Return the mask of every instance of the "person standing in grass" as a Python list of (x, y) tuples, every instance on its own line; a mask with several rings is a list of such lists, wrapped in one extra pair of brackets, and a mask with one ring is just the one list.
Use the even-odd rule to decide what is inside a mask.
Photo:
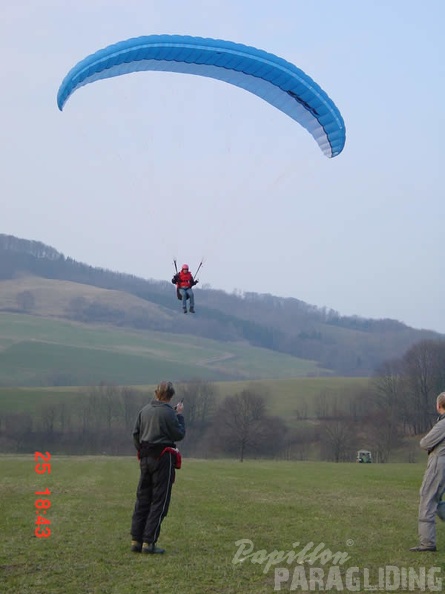
[(139, 412), (133, 432), (133, 438), (140, 463), (140, 477), (137, 489), (136, 501), (132, 518), (131, 530), (132, 540), (131, 551), (152, 554), (161, 554), (165, 552), (162, 548), (156, 546), (163, 520), (167, 514), (170, 502), (172, 488), (175, 478), (175, 468), (181, 468), (181, 458), (174, 442), (182, 440), (185, 436), (185, 423), (183, 415), (183, 405), (180, 401), (174, 409), (170, 403), (175, 393), (172, 382), (164, 381), (159, 384), (155, 391), (155, 398)]
[(440, 519), (445, 520), (445, 502), (440, 501), (445, 491), (445, 392), (441, 392), (437, 398), (436, 403), (436, 409), (439, 415), (436, 423), (429, 432), (420, 441), (420, 445), (428, 454), (428, 461), (421, 488), (418, 521), (419, 545), (409, 550), (415, 552), (423, 552), (436, 551), (436, 533), (435, 516), (438, 515)]

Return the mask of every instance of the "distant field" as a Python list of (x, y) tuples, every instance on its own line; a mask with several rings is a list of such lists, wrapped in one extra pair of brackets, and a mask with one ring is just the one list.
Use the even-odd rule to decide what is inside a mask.
[[(444, 578), (445, 525), (438, 525), (438, 554), (415, 554), (407, 550), (417, 543), (417, 518), (418, 492), (425, 464), (366, 465), (300, 462), (246, 461), (206, 461), (185, 459), (174, 486), (170, 513), (164, 522), (159, 543), (166, 548), (166, 554), (155, 558), (129, 552), (129, 528), (138, 476), (138, 466), (135, 458), (87, 457), (52, 457), (50, 475), (35, 474), (33, 455), (19, 457), (0, 455), (0, 572), (1, 594), (173, 594), (270, 594), (275, 591), (289, 592), (296, 570), (303, 587), (290, 590), (298, 592), (320, 591), (309, 584), (311, 567), (324, 585), (330, 570), (336, 567), (337, 585), (323, 589), (335, 592), (385, 590), (385, 580), (405, 572), (407, 588), (387, 588), (399, 592), (442, 591), (442, 586), (433, 581), (431, 590), (422, 583), (422, 568), (436, 580)], [(48, 514), (50, 537), (34, 538), (36, 490), (50, 489)], [(299, 561), (273, 563), (273, 551), (283, 556), (290, 552), (300, 555)], [(275, 568), (289, 571), (289, 580), (275, 581)], [(348, 569), (356, 581), (348, 589), (345, 582)], [(257, 555), (253, 557), (241, 552), (244, 546)], [(379, 588), (379, 571), (383, 571), (383, 587)]]
[(243, 390), (252, 386), (267, 395), (267, 402), (272, 414), (287, 417), (294, 414), (297, 408), (301, 411), (306, 410), (308, 416), (312, 416), (316, 413), (317, 399), (324, 396), (327, 401), (336, 399), (340, 404), (346, 402), (352, 394), (365, 388), (369, 382), (369, 378), (331, 377), (319, 377), (315, 378), (305, 377), (288, 379), (261, 380), (248, 382), (233, 381), (216, 382), (221, 395), (229, 395)]
[(72, 309), (73, 300), (81, 298), (91, 303), (97, 301), (111, 308), (120, 309), (128, 309), (136, 307), (147, 315), (154, 314), (159, 318), (170, 317), (160, 307), (130, 294), (121, 291), (105, 289), (93, 286), (68, 281), (51, 279), (33, 276), (27, 276), (8, 280), (0, 280), (0, 310), (17, 310), (17, 299), (20, 294), (27, 291), (31, 292), (33, 296), (32, 314), (44, 317), (65, 317), (68, 311)]
[[(308, 416), (313, 416), (316, 412), (317, 400), (324, 394), (327, 399), (336, 399), (340, 402), (346, 402), (353, 391), (367, 387), (369, 378), (295, 378), (278, 380), (211, 382), (217, 387), (217, 391), (220, 398), (238, 393), (245, 389), (253, 388), (259, 393), (264, 395), (270, 414), (281, 416), (291, 423), (295, 420), (297, 410), (306, 410)], [(44, 405), (63, 402), (74, 403), (77, 398), (87, 390), (89, 386), (81, 387), (0, 387), (0, 412), (36, 412)], [(134, 386), (150, 397), (156, 384), (147, 384), (142, 386)]]
[(83, 385), (104, 381), (122, 384), (139, 384), (156, 383), (162, 378), (168, 376), (177, 381), (197, 377), (209, 380), (285, 378), (313, 375), (318, 375), (322, 372), (315, 363), (264, 349), (237, 343), (224, 343), (187, 335), (175, 335), (149, 331), (134, 331), (108, 326), (92, 325), (11, 313), (0, 313), (0, 386)]

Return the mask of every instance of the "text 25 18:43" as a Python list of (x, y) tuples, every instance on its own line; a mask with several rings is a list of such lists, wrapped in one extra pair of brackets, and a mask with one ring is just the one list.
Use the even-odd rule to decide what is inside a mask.
[[(38, 514), (35, 522), (38, 526), (35, 530), (35, 536), (38, 538), (46, 538), (50, 536), (51, 530), (48, 526), (42, 527), (45, 525), (49, 525), (51, 522), (44, 515), (51, 506), (51, 502), (49, 499), (37, 498), (35, 502), (36, 513)], [(39, 462), (35, 466), (35, 473), (40, 474), (51, 473), (51, 466), (49, 462), (51, 458), (49, 451), (44, 454), (36, 451), (34, 457), (35, 462)], [(51, 493), (49, 487), (43, 491), (39, 491), (35, 492), (35, 495), (45, 495), (49, 496)], [(39, 463), (40, 459), (44, 461)]]

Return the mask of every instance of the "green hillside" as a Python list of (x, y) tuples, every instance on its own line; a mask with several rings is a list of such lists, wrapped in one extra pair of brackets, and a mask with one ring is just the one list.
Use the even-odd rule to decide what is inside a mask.
[[(0, 312), (63, 321), (65, 326), (49, 326), (35, 337), (29, 330), (28, 322), (18, 330), (24, 342), (47, 342), (58, 345), (57, 349), (39, 344), (14, 346), (0, 363), (0, 383), (80, 384), (105, 379), (126, 384), (131, 374), (133, 383), (147, 382), (175, 364), (175, 377), (186, 378), (195, 375), (210, 379), (249, 379), (297, 377), (303, 375), (370, 376), (386, 361), (400, 358), (409, 348), (423, 340), (440, 340), (444, 337), (434, 331), (413, 329), (396, 320), (375, 320), (343, 315), (327, 307), (316, 307), (297, 299), (254, 293), (230, 294), (199, 285), (196, 289), (197, 314), (184, 316), (170, 282), (143, 278), (91, 266), (75, 261), (43, 243), (0, 234)], [(7, 349), (17, 342), (15, 335), (0, 333), (0, 345)], [(113, 337), (133, 335), (132, 339), (97, 336), (97, 332), (114, 328)], [(75, 327), (85, 338), (73, 341)], [(89, 353), (94, 348), (104, 352)]]
[(240, 343), (220, 342), (195, 336), (170, 334), (147, 330), (139, 331), (103, 325), (85, 324), (23, 314), (0, 313), (0, 386), (18, 386), (85, 385), (103, 382), (134, 385), (156, 383), (165, 376), (178, 381), (196, 377), (209, 380), (241, 380), (294, 377), (321, 374), (315, 362)]
[[(0, 281), (0, 311), (13, 311), (30, 313), (40, 316), (56, 318), (66, 318), (76, 313), (80, 305), (87, 306), (100, 304), (107, 312), (128, 311), (138, 311), (149, 319), (160, 318), (166, 320), (171, 320), (173, 313), (155, 304), (123, 291), (107, 289), (81, 283), (64, 280), (47, 279), (32, 275), (20, 276), (21, 277)], [(26, 295), (32, 295), (32, 303), (26, 303)]]

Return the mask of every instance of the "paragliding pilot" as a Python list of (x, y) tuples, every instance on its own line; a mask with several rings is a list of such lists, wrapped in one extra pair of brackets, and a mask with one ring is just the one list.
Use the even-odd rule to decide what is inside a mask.
[(177, 286), (177, 298), (182, 301), (183, 312), (187, 314), (187, 300), (189, 300), (189, 313), (195, 313), (194, 304), (194, 294), (192, 289), (199, 281), (194, 279), (192, 274), (190, 273), (188, 264), (184, 264), (181, 270), (174, 275), (171, 282)]

